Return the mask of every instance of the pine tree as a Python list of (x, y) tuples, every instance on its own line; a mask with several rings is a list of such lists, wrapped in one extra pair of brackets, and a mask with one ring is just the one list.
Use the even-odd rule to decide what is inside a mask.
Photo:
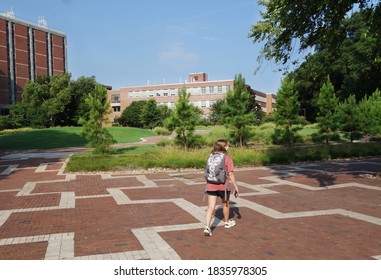
[(376, 135), (381, 133), (381, 94), (379, 90), (376, 90), (370, 97), (366, 96), (363, 98), (359, 104), (360, 116), (361, 129), (365, 137), (368, 141), (370, 135)]
[(226, 125), (232, 129), (233, 136), (238, 143), (242, 147), (244, 143), (247, 139), (244, 138), (248, 135), (248, 127), (254, 123), (255, 117), (254, 113), (250, 109), (250, 96), (245, 83), (245, 80), (240, 73), (238, 76), (236, 74), (234, 81), (234, 90), (227, 93), (223, 107), (223, 113)]
[(197, 137), (194, 134), (195, 127), (198, 119), (197, 111), (195, 107), (190, 103), (190, 93), (187, 93), (185, 87), (178, 91), (179, 96), (175, 109), (170, 117), (166, 120), (164, 125), (171, 131), (176, 131), (177, 135), (175, 139), (176, 143), (185, 148), (189, 148), (194, 145)]
[(336, 115), (337, 121), (340, 125), (340, 129), (345, 132), (349, 133), (351, 144), (355, 138), (355, 133), (361, 131), (361, 119), (360, 110), (355, 98), (355, 95), (351, 95), (343, 102), (339, 103)]
[(142, 124), (144, 128), (152, 129), (156, 127), (160, 120), (160, 112), (157, 106), (157, 101), (153, 99), (149, 99), (144, 105), (140, 114), (140, 119)]
[(371, 107), (370, 112), (371, 110), (371, 116), (372, 120), (373, 120), (371, 133), (375, 135), (380, 134), (381, 134), (381, 92), (378, 88), (372, 95), (370, 98), (371, 102)]
[(108, 153), (110, 150), (110, 145), (116, 142), (112, 135), (110, 133), (103, 125), (109, 123), (109, 118), (108, 120), (107, 115), (111, 113), (110, 103), (107, 99), (107, 91), (101, 84), (97, 84), (93, 92), (91, 92), (85, 101), (88, 106), (90, 110), (89, 114), (89, 118), (86, 120), (82, 118), (78, 121), (83, 127), (81, 132), (81, 136), (84, 136), (88, 141), (90, 147), (94, 148), (94, 153)]
[(335, 111), (338, 104), (338, 100), (335, 94), (333, 86), (329, 78), (328, 78), (321, 88), (318, 96), (316, 102), (318, 108), (318, 112), (316, 120), (318, 121), (318, 126), (320, 134), (324, 135), (326, 144), (330, 143), (329, 142), (329, 137), (337, 128), (337, 123), (335, 117)]
[(298, 93), (295, 88), (294, 80), (286, 78), (281, 82), (281, 87), (278, 92), (275, 106), (276, 110), (274, 114), (275, 116), (275, 124), (279, 127), (276, 132), (280, 134), (280, 141), (285, 143), (289, 145), (294, 142), (296, 132), (299, 128), (294, 126), (300, 123), (299, 113), (300, 111), (300, 104), (298, 100)]

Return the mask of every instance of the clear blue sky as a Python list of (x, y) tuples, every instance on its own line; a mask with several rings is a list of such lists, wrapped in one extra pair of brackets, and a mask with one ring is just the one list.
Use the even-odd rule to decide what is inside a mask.
[(74, 79), (83, 76), (95, 76), (98, 82), (109, 85), (116, 89), (123, 87), (150, 84), (172, 83), (185, 82), (190, 72), (206, 72), (210, 80), (234, 79), (235, 75), (241, 73), (251, 87), (257, 90), (268, 93), (277, 93), (283, 76), (275, 70), (278, 68), (269, 62), (264, 62), (260, 72), (254, 76), (254, 72), (258, 65), (256, 58), (260, 51), (260, 46), (248, 38), (250, 27), (260, 19), (259, 10), (256, 0), (194, 0), (190, 1), (160, 0), (110, 0), (106, 1), (94, 0), (1, 0), (0, 11), (6, 12), (12, 9), (16, 17), (26, 19), (37, 23), (39, 15), (44, 17), (49, 27), (61, 30), (66, 33), (68, 45), (68, 69)]

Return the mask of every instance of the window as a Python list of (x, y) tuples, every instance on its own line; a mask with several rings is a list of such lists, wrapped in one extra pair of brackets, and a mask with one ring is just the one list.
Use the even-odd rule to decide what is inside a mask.
[(112, 94), (111, 97), (111, 103), (120, 103), (120, 94)]
[(219, 92), (217, 93), (222, 93), (222, 86), (218, 86), (217, 91)]
[(201, 92), (202, 94), (206, 94), (206, 87), (201, 87)]
[(206, 101), (204, 100), (201, 101), (201, 106), (202, 108), (206, 108)]
[(226, 87), (226, 92), (230, 91), (230, 86), (228, 85), (224, 86)]
[(120, 112), (120, 106), (114, 106), (112, 107), (113, 111), (114, 112)]
[(209, 89), (209, 93), (213, 94), (214, 92), (214, 86), (210, 86)]
[(160, 97), (161, 96), (159, 92), (157, 92), (156, 95), (158, 97)]

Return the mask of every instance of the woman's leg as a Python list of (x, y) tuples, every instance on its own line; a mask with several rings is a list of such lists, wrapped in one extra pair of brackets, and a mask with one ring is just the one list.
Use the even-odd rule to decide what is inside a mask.
[(227, 223), (229, 222), (230, 208), (230, 201), (228, 200), (222, 199), (223, 213), (224, 218), (224, 222)]
[(215, 208), (217, 201), (218, 196), (208, 195), (208, 208), (206, 212), (206, 225), (209, 229), (211, 225), (211, 220), (214, 213)]
[(224, 227), (226, 228), (230, 228), (236, 225), (236, 223), (233, 219), (229, 219), (230, 211), (230, 203), (229, 199), (227, 200), (222, 199), (223, 210), (224, 222), (225, 223)]

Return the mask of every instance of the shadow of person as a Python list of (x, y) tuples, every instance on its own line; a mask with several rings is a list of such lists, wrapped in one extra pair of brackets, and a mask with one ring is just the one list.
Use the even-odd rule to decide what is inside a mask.
[(236, 215), (237, 219), (241, 219), (242, 217), (240, 212), (239, 207), (233, 206), (235, 207), (231, 207), (230, 212), (231, 212), (230, 216), (232, 216), (234, 218)]
[[(211, 227), (212, 232), (218, 225), (222, 220), (223, 223), (224, 219), (223, 213), (223, 209), (222, 207), (218, 207), (217, 209), (216, 207), (213, 217), (213, 221)], [(233, 219), (236, 217), (237, 219), (241, 219), (242, 217), (239, 207), (236, 206), (236, 203), (231, 201), (230, 204), (230, 208), (229, 219)]]

